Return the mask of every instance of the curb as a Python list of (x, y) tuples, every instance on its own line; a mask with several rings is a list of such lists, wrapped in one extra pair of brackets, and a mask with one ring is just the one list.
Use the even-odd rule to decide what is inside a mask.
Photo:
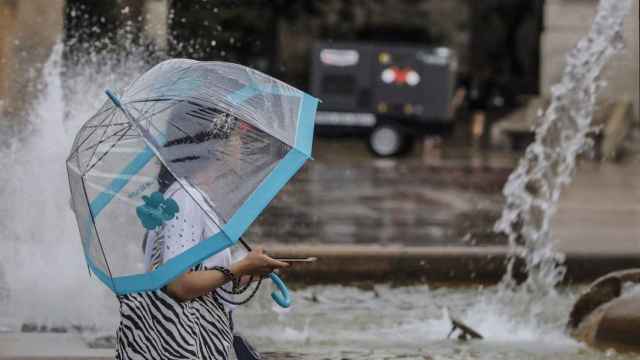
[(0, 334), (0, 360), (102, 360), (113, 359), (115, 353), (115, 349), (93, 349), (89, 348), (85, 340), (81, 336), (67, 333), (63, 334), (47, 333), (10, 333), (6, 334)]
[[(426, 283), (432, 285), (463, 286), (473, 284), (496, 284), (504, 277), (508, 248), (504, 246), (476, 247), (405, 247), (369, 245), (303, 245), (287, 246), (279, 245), (266, 246), (273, 257), (317, 257), (318, 261), (311, 264), (300, 264), (281, 272), (282, 276), (294, 286), (322, 284), (334, 284), (353, 285), (382, 282), (403, 285)], [(564, 282), (568, 284), (590, 282), (599, 277), (611, 272), (640, 266), (640, 252), (636, 253), (611, 253), (607, 254), (575, 253), (566, 254), (567, 273)], [(515, 274), (518, 279), (524, 279), (523, 265), (521, 261), (516, 261)]]

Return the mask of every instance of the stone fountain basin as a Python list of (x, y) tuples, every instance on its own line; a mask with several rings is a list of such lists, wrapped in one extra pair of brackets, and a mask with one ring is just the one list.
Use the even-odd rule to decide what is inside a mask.
[[(527, 293), (509, 295), (501, 293), (500, 288), (479, 286), (434, 288), (424, 285), (397, 287), (377, 283), (369, 288), (335, 285), (319, 285), (293, 290), (294, 306), (286, 311), (275, 307), (269, 296), (271, 286), (265, 286), (255, 300), (238, 312), (234, 319), (238, 329), (261, 351), (269, 355), (265, 359), (274, 360), (296, 359), (301, 360), (349, 359), (354, 360), (423, 360), (427, 359), (478, 360), (510, 359), (525, 360), (601, 360), (605, 354), (574, 341), (564, 330), (564, 321), (573, 303), (577, 289), (572, 287), (561, 287), (555, 296), (533, 296)], [(95, 334), (69, 332), (65, 333), (12, 333), (0, 334), (0, 360), (67, 359), (113, 359), (113, 345), (108, 342), (95, 349)], [(462, 341), (446, 338), (451, 326), (449, 319), (454, 316), (482, 334), (485, 339)], [(612, 354), (608, 360), (636, 360), (635, 354)], [(532, 320), (531, 310), (542, 311)], [(108, 329), (103, 329), (103, 334), (114, 333)]]
[[(568, 325), (569, 332), (577, 339), (597, 348), (612, 348), (620, 352), (640, 352), (640, 292), (637, 287), (640, 282), (640, 269), (631, 269), (611, 273), (595, 281), (586, 292), (582, 294), (575, 304), (571, 312)], [(632, 284), (636, 284), (635, 291), (624, 290), (630, 288)]]

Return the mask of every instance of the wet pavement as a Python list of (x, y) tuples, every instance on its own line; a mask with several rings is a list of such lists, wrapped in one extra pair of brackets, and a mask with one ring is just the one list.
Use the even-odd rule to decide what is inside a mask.
[[(403, 158), (385, 159), (376, 158), (369, 153), (363, 139), (353, 138), (332, 139), (319, 138), (314, 145), (314, 156), (274, 200), (249, 230), (247, 238), (254, 242), (274, 244), (390, 246), (506, 246), (506, 238), (493, 232), (493, 226), (500, 214), (504, 201), (501, 190), (521, 154), (508, 151), (482, 149), (458, 143), (445, 143), (434, 149), (420, 145), (409, 155)], [(624, 254), (636, 256), (640, 253), (640, 154), (637, 149), (618, 162), (579, 159), (574, 181), (563, 189), (553, 223), (553, 234), (558, 250), (569, 254), (590, 256)]]
[[(283, 274), (289, 282), (305, 284), (341, 283), (356, 284), (368, 281), (411, 283), (495, 283), (502, 278), (508, 249), (505, 237), (493, 231), (493, 226), (500, 214), (504, 200), (500, 191), (521, 154), (482, 149), (458, 144), (445, 144), (439, 148), (419, 147), (408, 157), (382, 160), (370, 155), (362, 139), (319, 139), (314, 150), (315, 161), (308, 162), (303, 169), (272, 203), (250, 229), (247, 237), (251, 242), (263, 244), (278, 257), (313, 256), (323, 259), (318, 263), (292, 269)], [(563, 190), (553, 224), (554, 246), (566, 255), (567, 283), (588, 282), (611, 271), (640, 266), (640, 155), (630, 155), (618, 162), (580, 159), (575, 180)]]
[[(435, 289), (428, 286), (396, 287), (378, 285), (370, 289), (362, 289), (338, 286), (315, 286), (294, 292), (295, 304), (287, 310), (276, 309), (268, 295), (272, 289), (265, 287), (255, 300), (234, 314), (236, 328), (269, 360), (380, 360), (384, 359), (485, 360), (505, 359), (532, 360), (558, 359), (573, 360), (623, 360), (637, 359), (637, 355), (606, 353), (589, 349), (571, 339), (564, 331), (567, 313), (580, 288), (562, 288), (557, 295), (544, 297), (523, 292), (506, 296), (494, 288)], [(30, 360), (113, 359), (113, 346), (100, 349), (90, 348), (86, 342), (87, 335), (73, 334), (22, 333), (18, 334), (0, 334), (0, 360)], [(446, 338), (451, 328), (449, 314), (454, 315), (482, 334), (485, 339), (481, 341), (460, 341)]]
[(314, 157), (274, 200), (252, 227), (247, 235), (247, 239), (268, 243), (301, 243), (360, 244), (427, 246), (504, 244), (504, 238), (498, 237), (490, 230), (498, 217), (502, 206), (501, 190), (518, 157), (509, 153), (482, 151), (468, 147), (452, 147), (447, 150), (437, 148), (426, 151), (419, 145), (409, 156), (393, 159), (378, 159), (368, 152), (363, 139), (336, 139), (320, 138), (314, 145)]
[(562, 194), (557, 213), (553, 221), (554, 235), (559, 249), (564, 252), (595, 254), (629, 254), (640, 255), (640, 155), (636, 155), (617, 163), (605, 162), (582, 162), (573, 183)]

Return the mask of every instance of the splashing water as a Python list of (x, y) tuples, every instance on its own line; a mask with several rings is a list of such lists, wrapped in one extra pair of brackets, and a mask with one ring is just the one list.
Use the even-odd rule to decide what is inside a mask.
[(118, 88), (126, 84), (133, 74), (141, 73), (147, 66), (139, 57), (114, 55), (119, 60), (104, 58), (100, 59), (101, 66), (89, 63), (65, 69), (63, 65), (63, 45), (59, 42), (54, 48), (42, 71), (38, 98), (34, 99), (24, 119), (9, 119), (17, 129), (10, 134), (3, 130), (0, 148), (0, 167), (4, 170), (0, 175), (0, 240), (3, 244), (0, 258), (0, 327), (16, 330), (26, 323), (34, 323), (43, 328), (78, 326), (90, 328), (102, 321), (101, 327), (112, 327), (117, 303), (114, 297), (88, 276), (73, 214), (69, 204), (70, 198), (65, 163), (74, 135), (79, 127), (105, 101), (104, 88)]
[[(25, 126), (14, 136), (0, 141), (0, 198), (0, 240), (4, 244), (0, 256), (0, 325), (16, 331), (24, 323), (36, 323), (47, 327), (77, 325), (87, 328), (93, 327), (112, 334), (118, 320), (116, 301), (111, 293), (87, 275), (78, 233), (69, 203), (68, 187), (64, 163), (74, 135), (79, 126), (95, 112), (103, 101), (105, 88), (120, 88), (148, 67), (141, 52), (128, 47), (128, 54), (117, 53), (99, 59), (91, 52), (84, 64), (64, 69), (62, 62), (63, 45), (57, 44), (42, 72), (41, 91), (23, 120)], [(519, 342), (572, 343), (563, 333), (564, 315), (573, 301), (573, 293), (558, 295), (560, 300), (530, 296), (512, 301), (504, 299), (497, 289), (446, 289), (432, 290), (427, 287), (391, 289), (383, 286), (372, 293), (343, 287), (313, 287), (295, 293), (298, 305), (285, 314), (269, 310), (272, 305), (264, 288), (262, 297), (238, 314), (238, 325), (266, 348), (277, 346), (304, 348), (316, 343), (320, 352), (330, 348), (354, 346), (361, 348), (401, 346), (401, 351), (445, 338), (449, 328), (445, 306), (488, 337), (492, 348), (501, 341)], [(558, 197), (561, 185), (569, 181), (576, 155), (581, 151), (587, 135), (600, 71), (610, 56), (620, 47), (619, 27), (629, 0), (605, 0), (600, 5), (599, 13), (589, 36), (570, 54), (563, 81), (553, 89), (553, 103), (541, 119), (536, 140), (505, 188), (508, 204), (497, 229), (508, 233), (518, 256), (531, 256), (531, 273), (549, 264), (550, 268), (534, 279), (561, 278), (556, 266), (560, 262), (552, 255), (548, 223)], [(474, 348), (468, 354), (456, 355), (459, 349), (450, 345), (441, 358), (496, 358), (494, 348), (486, 350), (487, 356), (476, 357)], [(531, 252), (515, 247), (522, 236)]]
[(603, 69), (611, 57), (623, 47), (622, 31), (623, 19), (628, 12), (631, 4), (631, 0), (602, 0), (599, 4), (597, 14), (589, 32), (566, 57), (566, 65), (560, 82), (551, 88), (551, 104), (540, 116), (535, 127), (535, 141), (527, 147), (524, 156), (510, 176), (502, 191), (507, 200), (502, 215), (495, 226), (495, 231), (507, 233), (512, 253), (503, 284), (504, 288), (514, 288), (513, 272), (515, 258), (524, 258), (526, 272), (528, 276), (523, 288), (530, 292), (541, 293), (553, 292), (554, 287), (563, 279), (565, 273), (564, 256), (554, 250), (551, 223), (562, 188), (571, 181), (575, 170), (576, 157), (592, 145), (588, 135), (594, 131), (591, 122), (598, 92), (605, 84), (599, 79)]

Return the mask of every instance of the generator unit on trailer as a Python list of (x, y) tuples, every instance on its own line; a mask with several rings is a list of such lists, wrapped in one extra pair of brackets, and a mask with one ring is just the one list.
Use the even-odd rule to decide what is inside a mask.
[(409, 149), (415, 137), (449, 130), (453, 124), (452, 102), (454, 91), (457, 62), (454, 54), (450, 49), (441, 47), (434, 48), (411, 46), (359, 43), (318, 42), (313, 48), (311, 92), (322, 100), (316, 119), (316, 124), (321, 132), (327, 130), (355, 131), (367, 134), (370, 149), (379, 156), (393, 156)]

